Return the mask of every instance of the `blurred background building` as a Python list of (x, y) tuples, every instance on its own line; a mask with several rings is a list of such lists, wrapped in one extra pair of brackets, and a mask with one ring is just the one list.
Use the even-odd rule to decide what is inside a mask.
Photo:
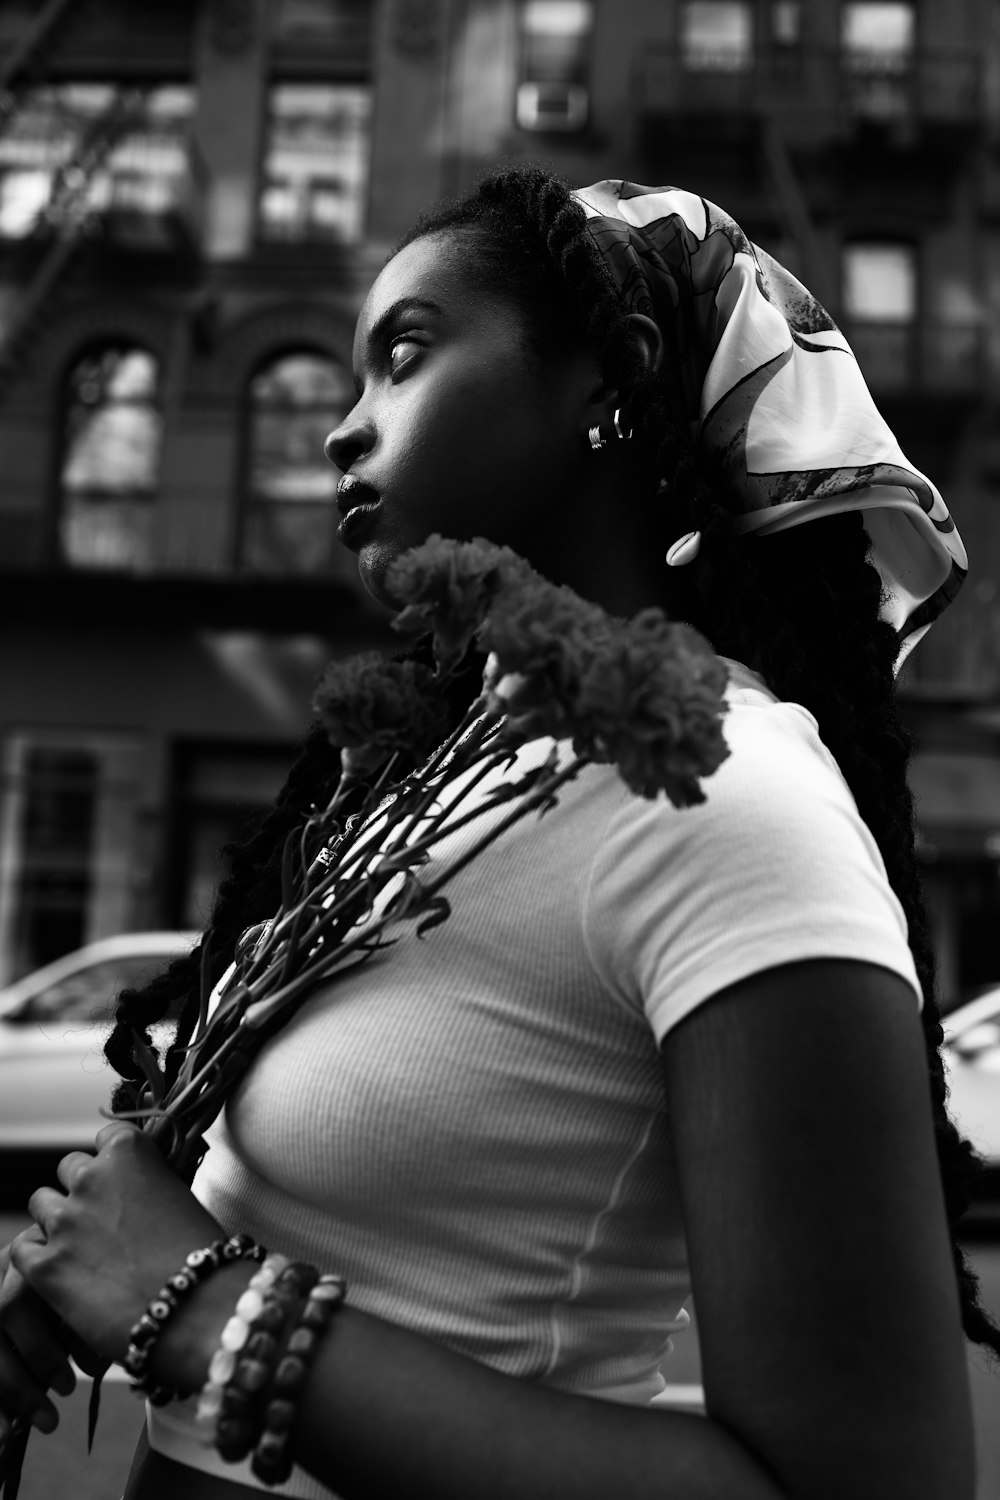
[(334, 479), (320, 445), (348, 403), (354, 314), (391, 241), (431, 199), (460, 190), (500, 156), (540, 158), (580, 183), (611, 175), (691, 187), (722, 204), (817, 293), (848, 333), (869, 382), (908, 456), (944, 490), (968, 545), (973, 567), (963, 595), (905, 669), (905, 711), (919, 745), (912, 771), (946, 1004), (1000, 977), (1000, 412), (1000, 19), (984, 0), (146, 0), (2, 0), (0, 33), (0, 983), (97, 936), (141, 927), (197, 927), (204, 919), (221, 845), (274, 796), (307, 719), (311, 685), (327, 655), (387, 641), (385, 622), (356, 585), (353, 559), (335, 547)]

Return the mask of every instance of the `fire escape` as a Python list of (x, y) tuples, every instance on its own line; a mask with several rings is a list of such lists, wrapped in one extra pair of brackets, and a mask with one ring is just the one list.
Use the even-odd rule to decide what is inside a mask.
[[(129, 86), (111, 88), (105, 109), (75, 129), (71, 152), (52, 157), (49, 198), (25, 237), (7, 245), (19, 264), (19, 290), (14, 309), (0, 338), (0, 399), (6, 394), (28, 351), (57, 305), (57, 298), (84, 246), (101, 244), (113, 250), (196, 253), (200, 242), (205, 170), (191, 140), (169, 142), (183, 151), (184, 171), (168, 182), (156, 179), (155, 147), (165, 144), (148, 119), (148, 93), (144, 87)], [(74, 0), (48, 0), (0, 66), (0, 145), (25, 129), (25, 114), (44, 88), (51, 87), (46, 62), (72, 35)], [(153, 148), (144, 185), (156, 206), (143, 201), (143, 193), (115, 171), (115, 153), (127, 143), (134, 157), (143, 140)]]
[(985, 328), (971, 315), (946, 321), (923, 314), (909, 326), (851, 321), (842, 299), (839, 246), (862, 226), (867, 212), (876, 239), (881, 223), (936, 224), (946, 215), (957, 176), (968, 169), (983, 138), (983, 59), (971, 49), (915, 50), (902, 60), (860, 56), (804, 44), (792, 50), (772, 48), (735, 56), (684, 58), (678, 44), (646, 45), (637, 61), (635, 84), (640, 144), (655, 180), (719, 184), (718, 199), (765, 243), (779, 241), (800, 276), (849, 333), (867, 376), (880, 394), (922, 395), (962, 402), (976, 399), (984, 381)]

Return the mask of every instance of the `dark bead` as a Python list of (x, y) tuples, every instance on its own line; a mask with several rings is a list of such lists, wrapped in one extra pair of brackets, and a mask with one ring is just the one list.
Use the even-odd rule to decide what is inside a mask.
[(255, 1359), (267, 1361), (272, 1360), (277, 1352), (278, 1344), (276, 1337), (269, 1333), (258, 1329), (255, 1323), (254, 1329), (247, 1341), (242, 1352), (245, 1356)]
[(184, 1295), (197, 1283), (194, 1276), (187, 1272), (182, 1271), (170, 1277), (165, 1285), (176, 1294)]
[(265, 1432), (261, 1436), (251, 1460), (251, 1468), (255, 1475), (266, 1483), (273, 1485), (284, 1482), (290, 1476), (292, 1469), (292, 1461), (287, 1452), (283, 1435)]
[(276, 1395), (293, 1394), (300, 1390), (306, 1380), (307, 1370), (305, 1364), (295, 1356), (286, 1356), (279, 1362), (274, 1376), (273, 1389)]
[(303, 1310), (299, 1320), (300, 1327), (321, 1331), (325, 1329), (329, 1323), (332, 1311), (332, 1305), (327, 1303), (309, 1302)]
[(269, 1299), (265, 1304), (261, 1312), (255, 1320), (253, 1325), (254, 1331), (277, 1335), (283, 1333), (288, 1320), (288, 1313), (286, 1307), (277, 1301)]
[(277, 1399), (270, 1402), (266, 1410), (265, 1423), (265, 1432), (284, 1434), (290, 1431), (296, 1417), (296, 1407), (294, 1403), (286, 1400)]
[(239, 1389), (251, 1393), (259, 1392), (267, 1383), (270, 1373), (269, 1365), (260, 1360), (248, 1359), (241, 1359), (231, 1382)]
[(255, 1433), (254, 1425), (251, 1421), (240, 1418), (231, 1419), (222, 1415), (216, 1424), (215, 1447), (224, 1461), (235, 1462), (245, 1457), (253, 1445)]
[(298, 1327), (291, 1335), (286, 1346), (286, 1353), (292, 1355), (307, 1359), (311, 1357), (316, 1347), (318, 1340), (316, 1334), (307, 1328)]
[(256, 1403), (254, 1397), (231, 1383), (225, 1388), (221, 1413), (225, 1417), (244, 1418), (249, 1417)]

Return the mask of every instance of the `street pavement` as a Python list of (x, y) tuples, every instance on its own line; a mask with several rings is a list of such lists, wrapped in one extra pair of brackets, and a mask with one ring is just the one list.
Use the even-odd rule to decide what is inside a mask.
[[(119, 1370), (114, 1370), (103, 1386), (100, 1419), (92, 1455), (86, 1452), (86, 1421), (90, 1382), (82, 1378), (74, 1397), (55, 1401), (61, 1413), (60, 1427), (51, 1437), (31, 1436), (19, 1500), (119, 1500), (142, 1422), (142, 1407), (129, 1391)], [(979, 1467), (977, 1500), (995, 1500), (1000, 1494), (1000, 1370), (990, 1371), (982, 1352), (969, 1351), (968, 1362), (975, 1414)], [(688, 1401), (699, 1378), (696, 1322), (692, 1329), (677, 1339), (668, 1370), (673, 1389), (668, 1393), (677, 1405)], [(1000, 1235), (991, 1241), (971, 1243), (968, 1249), (982, 1284), (984, 1299), (995, 1318), (1000, 1318)], [(0, 1244), (6, 1243), (28, 1223), (23, 1215), (0, 1213)]]

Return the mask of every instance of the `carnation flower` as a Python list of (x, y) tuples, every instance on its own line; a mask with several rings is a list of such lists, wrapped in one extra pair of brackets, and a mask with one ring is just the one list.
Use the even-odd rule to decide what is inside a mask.
[(491, 653), (485, 684), (497, 707), (507, 715), (521, 738), (551, 733), (557, 739), (568, 732), (583, 675), (608, 638), (614, 622), (602, 609), (584, 600), (567, 588), (557, 586), (528, 569), (513, 588), (499, 593), (479, 633), (480, 644)]
[(712, 774), (729, 754), (721, 727), (728, 670), (706, 640), (688, 625), (669, 621), (660, 610), (649, 609), (620, 626), (607, 638), (604, 649), (590, 659), (580, 681), (575, 707), (575, 749), (595, 759), (614, 762), (626, 783), (637, 794), (651, 798), (663, 789), (675, 806), (689, 806), (706, 800), (698, 779)]
[(446, 732), (446, 715), (430, 669), (413, 661), (393, 661), (374, 650), (328, 663), (314, 693), (312, 705), (333, 744), (349, 752), (348, 761), (355, 773), (371, 769), (397, 748), (431, 748)]
[(478, 538), (461, 543), (435, 534), (422, 544), (393, 561), (386, 574), (386, 591), (400, 608), (392, 627), (403, 632), (433, 632), (433, 653), (442, 673), (450, 672), (463, 658), (487, 612), (500, 590), (531, 571), (523, 560), (511, 550)]

